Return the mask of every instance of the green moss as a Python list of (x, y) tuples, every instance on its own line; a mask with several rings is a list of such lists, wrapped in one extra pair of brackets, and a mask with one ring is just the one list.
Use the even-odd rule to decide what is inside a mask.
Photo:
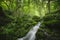
[[(37, 36), (37, 40), (41, 40), (39, 39), (46, 40), (59, 40), (60, 38), (60, 30), (59, 32), (60, 28), (60, 11), (58, 9), (58, 11), (48, 14), (47, 14), (43, 17), (43, 21), (42, 25), (38, 31), (36, 35)], [(45, 32), (49, 35), (45, 35), (44, 33)], [(44, 30), (44, 31), (43, 32), (43, 30)]]

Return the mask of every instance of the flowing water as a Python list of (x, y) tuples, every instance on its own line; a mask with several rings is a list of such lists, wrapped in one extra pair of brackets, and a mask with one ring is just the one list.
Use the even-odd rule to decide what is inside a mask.
[(20, 40), (35, 40), (35, 35), (41, 23), (39, 21), (37, 25), (36, 25), (32, 28), (31, 29), (27, 34), (25, 37), (17, 39)]

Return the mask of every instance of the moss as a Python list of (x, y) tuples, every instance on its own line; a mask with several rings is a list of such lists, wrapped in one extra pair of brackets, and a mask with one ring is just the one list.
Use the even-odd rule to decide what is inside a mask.
[[(43, 21), (42, 25), (38, 31), (36, 35), (38, 37), (35, 39), (39, 40), (41, 39), (44, 40), (60, 40), (60, 30), (59, 32), (60, 28), (60, 10), (57, 11), (49, 14), (47, 14), (43, 17)], [(44, 33), (45, 32), (49, 35), (45, 35)], [(44, 30), (44, 31), (43, 32), (43, 30)]]

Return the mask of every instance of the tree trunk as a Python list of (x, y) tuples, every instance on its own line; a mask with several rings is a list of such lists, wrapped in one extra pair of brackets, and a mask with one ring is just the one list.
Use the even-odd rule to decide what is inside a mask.
[(50, 13), (50, 0), (48, 0), (47, 7), (48, 5), (48, 13)]

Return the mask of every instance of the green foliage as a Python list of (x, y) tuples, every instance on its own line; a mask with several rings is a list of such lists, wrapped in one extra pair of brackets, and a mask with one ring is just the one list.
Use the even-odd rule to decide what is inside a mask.
[[(13, 40), (15, 39), (16, 40), (16, 38), (25, 36), (31, 28), (37, 23), (35, 20), (33, 20), (32, 18), (29, 18), (30, 16), (27, 15), (24, 15), (20, 17), (17, 17), (17, 19), (13, 19), (14, 20), (9, 23), (9, 24), (7, 24), (6, 26), (4, 26), (1, 28), (2, 32), (0, 33), (0, 35), (3, 35), (3, 38), (4, 36), (7, 36), (5, 37), (5, 40), (8, 40), (9, 38), (8, 37), (10, 37)], [(23, 32), (22, 31), (23, 31)], [(5, 35), (6, 34), (6, 35)], [(11, 36), (11, 37), (10, 37)], [(8, 38), (8, 39), (7, 38)]]
[[(47, 15), (43, 18), (43, 22), (41, 27), (38, 31), (37, 34), (37, 38), (38, 40), (43, 39), (43, 40), (47, 39), (48, 40), (48, 39), (53, 40), (59, 40), (60, 38), (60, 31), (59, 33), (60, 27), (60, 16), (59, 18), (60, 14), (60, 10), (58, 10), (52, 13), (48, 14), (45, 14)], [(45, 35), (44, 33), (45, 31)], [(41, 28), (42, 28), (42, 29), (41, 30)], [(39, 33), (39, 31), (40, 31), (40, 32)], [(38, 37), (38, 35), (39, 35), (39, 36)]]
[[(60, 34), (59, 29), (60, 31), (60, 24), (59, 26), (60, 22), (60, 9), (59, 11), (60, 7), (59, 9), (60, 5), (60, 1), (58, 0), (0, 0), (0, 5), (2, 8), (3, 9), (0, 8), (0, 40), (17, 40), (15, 39), (20, 38), (24, 36), (25, 36), (32, 27), (37, 24), (37, 22), (43, 21), (42, 22), (41, 27), (39, 29), (36, 35), (36, 37), (37, 35), (36, 40), (60, 40)], [(1, 38), (4, 37), (4, 39)]]

